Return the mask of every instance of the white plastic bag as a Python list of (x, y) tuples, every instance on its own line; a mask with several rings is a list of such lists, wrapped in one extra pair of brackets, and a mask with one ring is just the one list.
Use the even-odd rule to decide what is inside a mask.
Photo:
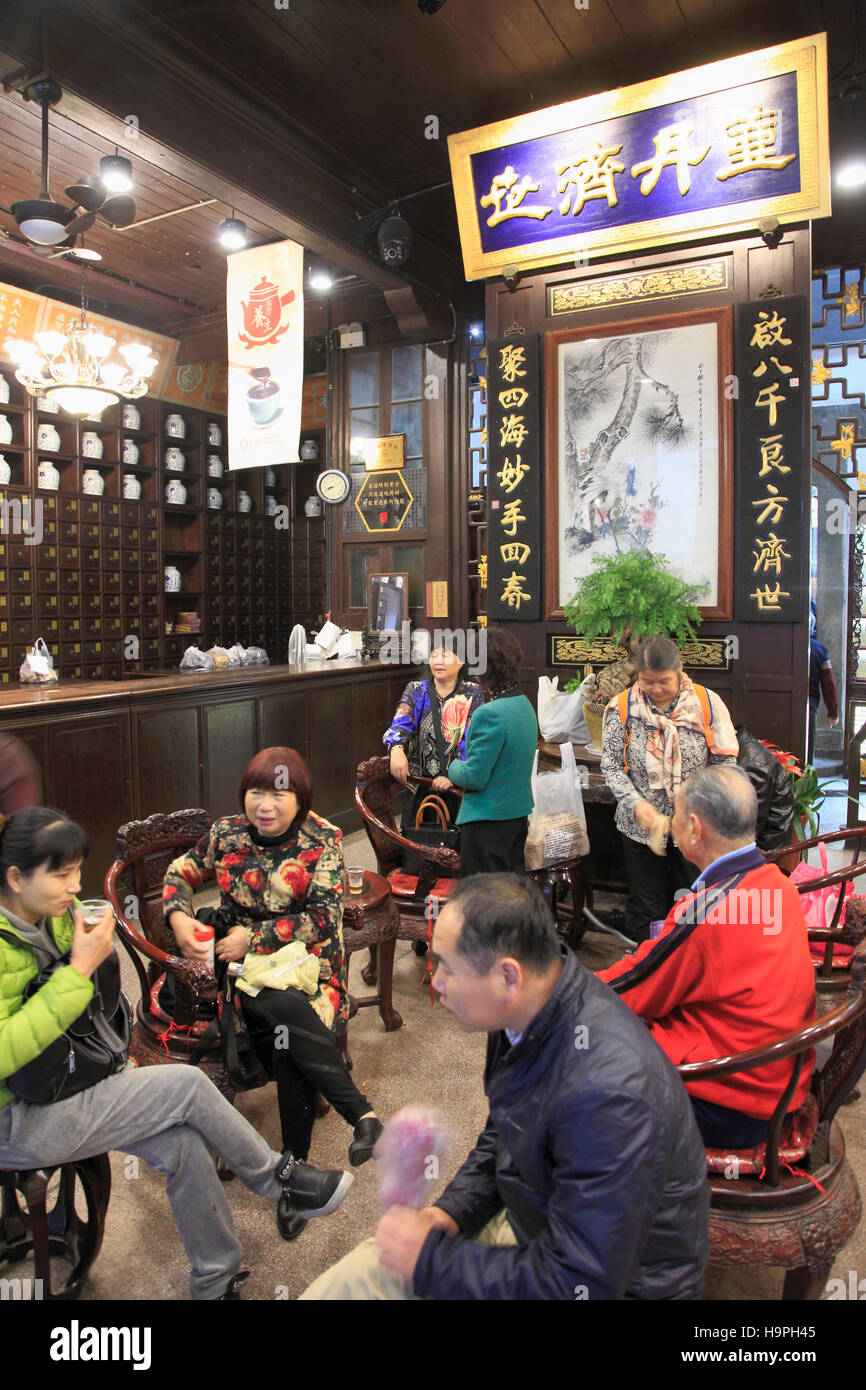
[(245, 649), (241, 644), (236, 642), (232, 647), (228, 649), (228, 668), (236, 668), (245, 664)]
[(539, 870), (554, 863), (589, 854), (589, 844), (578, 769), (570, 741), (561, 745), (562, 766), (560, 771), (538, 773), (538, 754), (536, 750), (532, 775), (533, 809), (530, 819), (525, 850), (525, 865), (528, 870)]
[(243, 666), (264, 665), (269, 664), (269, 658), (267, 652), (262, 648), (255, 646), (250, 646), (245, 651), (243, 662)]
[(570, 693), (558, 691), (558, 678), (539, 677), (537, 702), (539, 727), (542, 739), (555, 744), (574, 743), (582, 745), (590, 744), (590, 735), (583, 716), (583, 706), (587, 693), (595, 688), (595, 675), (587, 676), (577, 690)]
[(194, 646), (189, 646), (185, 651), (181, 660), (179, 670), (186, 672), (204, 672), (214, 670), (214, 663), (212, 657)]
[(19, 668), (19, 680), (23, 683), (47, 683), (57, 681), (59, 677), (54, 669), (53, 660), (43, 639), (36, 640)]

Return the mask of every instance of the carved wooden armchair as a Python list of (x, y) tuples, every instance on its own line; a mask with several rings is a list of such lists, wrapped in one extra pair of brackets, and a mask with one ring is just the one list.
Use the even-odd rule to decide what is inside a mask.
[[(167, 814), (160, 813), (119, 827), (117, 838), (117, 857), (105, 876), (105, 893), (115, 913), (120, 939), (135, 966), (142, 993), (137, 1003), (130, 1052), (139, 1065), (188, 1061), (189, 1054), (211, 1021), (198, 1015), (198, 1002), (216, 997), (215, 981), (207, 965), (179, 956), (163, 915), (162, 902), (163, 879), (170, 863), (186, 849), (194, 846), (210, 827), (211, 819), (204, 809), (189, 809)], [(217, 1041), (203, 1057), (200, 1065), (228, 1099), (233, 1100), (238, 1087), (226, 1070)], [(175, 1001), (171, 1015), (161, 1008), (159, 996), (166, 975), (171, 975), (175, 983)], [(263, 1076), (254, 1085), (266, 1084)]]
[[(845, 1155), (844, 1137), (835, 1117), (839, 1106), (849, 1099), (866, 1065), (866, 942), (855, 952), (846, 997), (816, 1022), (767, 1046), (723, 1058), (678, 1066), (683, 1081), (725, 1076), (791, 1057), (792, 1064), (790, 1081), (773, 1114), (766, 1143), (742, 1150), (707, 1149), (708, 1177), (711, 1192), (709, 1265), (721, 1267), (784, 1267), (786, 1274), (782, 1299), (819, 1299), (836, 1255), (857, 1228), (861, 1212), (859, 1186)], [(800, 1075), (805, 1053), (818, 1043), (834, 1038), (831, 1054), (813, 1074), (810, 1093), (792, 1120), (785, 1118)]]
[[(428, 939), (428, 924), (425, 914), (426, 899), (431, 893), (443, 900), (449, 895), (460, 872), (460, 854), (449, 848), (417, 844), (397, 831), (392, 803), (393, 797), (402, 793), (404, 789), (391, 775), (389, 757), (383, 756), (369, 759), (359, 764), (356, 776), (355, 803), (363, 819), (366, 832), (375, 854), (378, 872), (388, 880), (400, 917), (397, 939), (426, 943)], [(402, 869), (403, 851), (412, 851), (422, 859), (419, 875), (405, 874)], [(375, 952), (371, 952), (371, 961), (362, 973), (365, 983), (372, 984), (376, 977)]]
[[(860, 858), (862, 848), (866, 845), (866, 825), (821, 835), (799, 843), (796, 847), (805, 852), (822, 844), (854, 840), (854, 853), (850, 863), (818, 878), (795, 885), (801, 895), (817, 890), (838, 885), (834, 914), (827, 928), (809, 928), (809, 941), (823, 946), (823, 958), (816, 966), (816, 986), (820, 998), (834, 1003), (848, 989), (850, 982), (850, 960), (839, 958), (833, 946), (840, 945), (856, 948), (866, 937), (866, 899), (853, 895), (845, 905), (845, 884), (854, 880), (854, 894), (866, 893), (866, 882), (857, 883), (857, 879), (866, 872), (866, 858)], [(789, 846), (765, 855), (768, 862), (777, 862), (792, 852)], [(843, 903), (845, 907), (845, 924), (839, 926)]]

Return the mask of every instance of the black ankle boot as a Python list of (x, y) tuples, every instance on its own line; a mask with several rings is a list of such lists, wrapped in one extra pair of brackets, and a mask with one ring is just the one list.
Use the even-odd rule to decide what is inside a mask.
[(306, 1221), (293, 1209), (289, 1197), (284, 1193), (278, 1200), (277, 1215), (277, 1225), (280, 1236), (287, 1241), (294, 1241), (302, 1234), (306, 1226)]
[(290, 1150), (285, 1150), (275, 1170), (276, 1181), (282, 1186), (289, 1206), (304, 1220), (317, 1216), (329, 1215), (339, 1207), (354, 1179), (352, 1174), (338, 1170), (320, 1170), (295, 1158)]
[(243, 1286), (250, 1277), (249, 1271), (240, 1271), (237, 1275), (233, 1276), (225, 1292), (217, 1301), (242, 1301), (242, 1295), (241, 1291)]
[(359, 1166), (367, 1162), (372, 1155), (374, 1147), (383, 1130), (383, 1126), (377, 1118), (368, 1116), (358, 1122), (353, 1131), (354, 1137), (349, 1147), (349, 1159), (352, 1166)]

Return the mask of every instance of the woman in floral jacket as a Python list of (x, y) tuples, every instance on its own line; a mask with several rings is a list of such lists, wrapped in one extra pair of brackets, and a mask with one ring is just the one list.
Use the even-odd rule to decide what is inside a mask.
[[(434, 779), (445, 776), (452, 760), (465, 758), (467, 729), (472, 713), (486, 698), (481, 685), (463, 678), (463, 668), (458, 655), (440, 646), (430, 654), (430, 679), (411, 681), (405, 689), (391, 724), (382, 739), (389, 751), (391, 775), (405, 786), (410, 777), (420, 775)], [(414, 824), (416, 807), (431, 788), (423, 784), (417, 790), (411, 806), (403, 813), (403, 828), (407, 833)], [(441, 722), (445, 758), (442, 766), (434, 721), (434, 703), (436, 716)], [(454, 820), (460, 799), (440, 791)]]
[[(182, 955), (192, 959), (205, 957), (210, 947), (194, 936), (201, 923), (192, 914), (192, 897), (215, 879), (221, 891), (221, 909), (230, 911), (236, 923), (215, 945), (215, 955), (224, 962), (242, 960), (248, 952), (269, 954), (292, 942), (302, 942), (319, 964), (319, 985), (312, 997), (296, 988), (262, 988), (256, 996), (242, 995), (244, 1015), (263, 1063), (276, 1079), (283, 1145), (299, 1159), (305, 1159), (310, 1145), (317, 1093), (321, 1092), (355, 1130), (348, 1157), (355, 1167), (367, 1160), (382, 1129), (369, 1103), (353, 1083), (334, 1039), (333, 1026), (348, 1019), (348, 1004), (342, 934), (343, 863), (340, 830), (311, 811), (312, 785), (309, 770), (296, 750), (276, 746), (259, 752), (242, 775), (238, 793), (243, 814), (217, 820), (196, 846), (171, 863), (164, 879), (164, 914)], [(287, 1208), (282, 1214), (281, 1233), (304, 1227)]]

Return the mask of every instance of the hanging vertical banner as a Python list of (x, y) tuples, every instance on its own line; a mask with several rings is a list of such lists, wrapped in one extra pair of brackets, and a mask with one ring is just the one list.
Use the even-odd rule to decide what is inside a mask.
[(501, 620), (538, 621), (542, 615), (540, 412), (539, 347), (537, 334), (524, 334), (493, 341), (488, 346), (488, 617)]
[(734, 370), (738, 393), (736, 403), (736, 509), (735, 620), (790, 622), (805, 621), (807, 609), (806, 592), (809, 529), (804, 511), (809, 492), (804, 440), (808, 439), (808, 385), (810, 381), (809, 326), (802, 295), (752, 301), (735, 306)]
[(229, 469), (270, 466), (297, 461), (301, 423), (303, 380), (303, 247), (289, 239), (276, 244), (239, 251), (227, 257), (228, 412)]

